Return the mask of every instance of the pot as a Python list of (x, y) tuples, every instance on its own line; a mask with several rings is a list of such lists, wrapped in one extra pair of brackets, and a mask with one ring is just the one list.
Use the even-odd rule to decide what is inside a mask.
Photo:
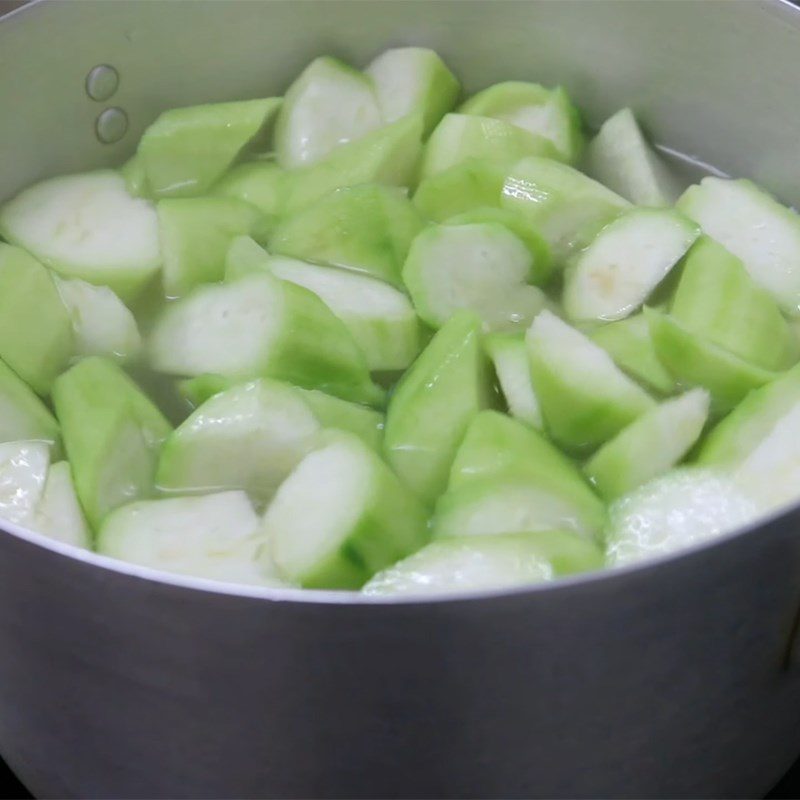
[[(800, 750), (800, 666), (793, 642), (800, 596), (800, 511), (796, 510), (669, 559), (543, 587), (422, 602), (365, 599), (347, 594), (252, 589), (165, 576), (61, 545), (9, 524), (0, 533), (0, 753), (39, 797), (760, 797)], [(786, 3), (472, 2), (199, 2), (36, 3), (3, 19), (0, 30), (0, 197), (51, 174), (122, 162), (147, 124), (166, 106), (279, 93), (312, 56), (329, 52), (362, 64), (389, 44), (417, 43), (437, 48), (471, 90), (507, 77), (565, 84), (595, 125), (622, 105), (632, 105), (661, 142), (730, 173), (756, 178), (788, 202), (800, 205), (800, 93), (800, 10)], [(114, 66), (120, 82), (113, 96), (99, 103), (84, 92), (87, 72), (101, 64)]]

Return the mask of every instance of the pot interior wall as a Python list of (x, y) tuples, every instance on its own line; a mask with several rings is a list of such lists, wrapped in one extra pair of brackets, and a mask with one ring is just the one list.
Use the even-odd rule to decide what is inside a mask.
[[(437, 48), (471, 91), (501, 79), (517, 78), (566, 85), (585, 111), (589, 125), (598, 125), (611, 110), (632, 105), (658, 141), (731, 174), (757, 178), (788, 202), (800, 206), (800, 159), (796, 158), (800, 115), (796, 79), (799, 59), (797, 10), (785, 2), (634, 3), (615, 0), (584, 2), (475, 2), (410, 0), (367, 4), (353, 0), (291, 3), (198, 0), (188, 3), (89, 0), (79, 3), (45, 3), (8, 17), (0, 30), (0, 154), (0, 196), (9, 195), (31, 181), (51, 174), (120, 162), (131, 153), (142, 130), (163, 108), (200, 102), (281, 93), (306, 62), (318, 53), (334, 53), (361, 65), (385, 46), (411, 42)], [(95, 64), (114, 64), (122, 80), (112, 102), (126, 110), (130, 123), (127, 135), (116, 145), (102, 145), (94, 138), (94, 121), (104, 106), (89, 99), (84, 92), (85, 75)]]

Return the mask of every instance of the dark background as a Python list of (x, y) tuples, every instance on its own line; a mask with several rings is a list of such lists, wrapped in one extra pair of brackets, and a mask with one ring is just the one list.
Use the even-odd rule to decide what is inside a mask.
[(24, 4), (25, 0), (0, 0), (0, 16), (10, 11), (19, 6)]
[[(781, 799), (792, 799), (800, 797), (800, 757), (783, 779), (766, 798)], [(16, 779), (11, 771), (0, 760), (0, 799), (5, 800), (18, 800), (32, 797)]]

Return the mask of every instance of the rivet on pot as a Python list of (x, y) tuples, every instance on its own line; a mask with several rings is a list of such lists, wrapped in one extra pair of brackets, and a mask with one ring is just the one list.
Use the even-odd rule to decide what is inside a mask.
[(102, 64), (95, 67), (87, 74), (85, 86), (87, 95), (92, 99), (100, 102), (107, 100), (114, 95), (119, 85), (119, 75), (115, 68), (109, 65)]
[(128, 119), (126, 114), (121, 108), (113, 107), (105, 110), (99, 115), (96, 121), (95, 129), (97, 138), (102, 142), (108, 144), (114, 143), (120, 140), (125, 135), (128, 125)]

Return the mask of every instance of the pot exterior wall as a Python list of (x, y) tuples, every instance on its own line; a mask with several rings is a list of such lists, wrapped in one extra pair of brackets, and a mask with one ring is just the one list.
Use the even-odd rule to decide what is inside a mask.
[(784, 662), (800, 590), (800, 543), (797, 514), (761, 530), (670, 562), (562, 587), (475, 600), (377, 606), (282, 602), (193, 590), (104, 570), (9, 536), (0, 536), (0, 750), (23, 780), (41, 797), (586, 797), (759, 797), (790, 763), (800, 746), (800, 679)]

